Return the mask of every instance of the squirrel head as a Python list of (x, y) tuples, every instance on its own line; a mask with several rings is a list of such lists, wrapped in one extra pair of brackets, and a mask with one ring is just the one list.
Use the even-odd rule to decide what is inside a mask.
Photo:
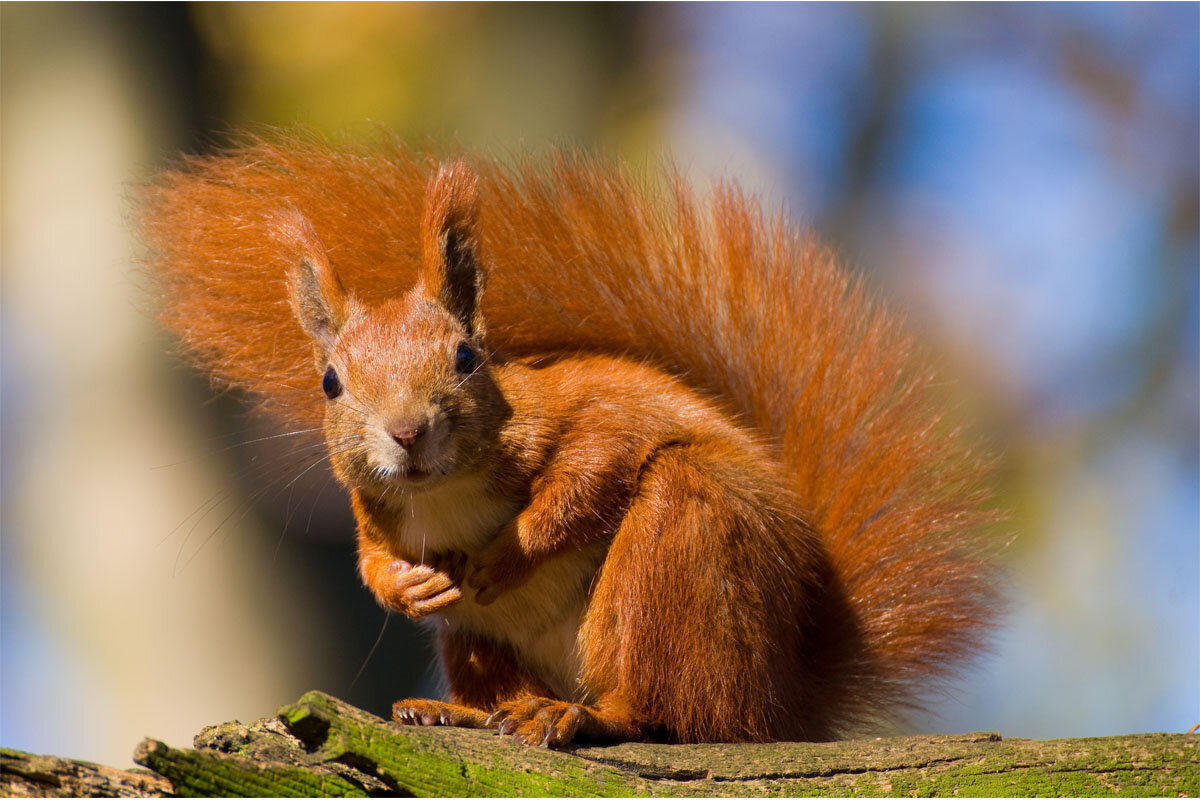
[(405, 295), (371, 307), (347, 292), (335, 273), (321, 241), (306, 218), (296, 212), (279, 221), (280, 233), (304, 254), (289, 272), (290, 302), (301, 325), (312, 341), (317, 369), (312, 388), (326, 397), (325, 431), (334, 472), (344, 484), (376, 499), (427, 489), (453, 473), (467, 471), (481, 464), (489, 442), (502, 423), (506, 406), (491, 373), (480, 303), (485, 277), (478, 236), (478, 179), (461, 161), (441, 168), (429, 182), (421, 231), (422, 261), (418, 283)]

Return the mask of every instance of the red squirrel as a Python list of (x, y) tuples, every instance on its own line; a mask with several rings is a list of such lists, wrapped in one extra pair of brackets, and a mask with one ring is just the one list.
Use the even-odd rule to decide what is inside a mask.
[(254, 390), (280, 419), (301, 426), (322, 420), (333, 472), (351, 494), (363, 581), (384, 607), (431, 622), (450, 700), (401, 699), (392, 709), (397, 722), (495, 728), (529, 744), (563, 746), (573, 740), (715, 742), (832, 739), (915, 702), (920, 690), (975, 652), (995, 616), (997, 591), (984, 527), (999, 515), (985, 506), (991, 462), (942, 421), (928, 390), (934, 374), (902, 328), (819, 248), (733, 189), (721, 188), (706, 212), (679, 178), (666, 198), (640, 188), (622, 171), (568, 153), (510, 171), (482, 158), (438, 164), (390, 143), (373, 150), (283, 138), (188, 161), (146, 189), (141, 228), (164, 301), (163, 318), (218, 381)]

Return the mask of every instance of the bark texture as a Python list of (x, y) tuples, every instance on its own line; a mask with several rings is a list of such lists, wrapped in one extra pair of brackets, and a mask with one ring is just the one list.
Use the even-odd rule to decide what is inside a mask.
[(178, 749), (148, 738), (137, 747), (134, 761), (150, 770), (125, 770), (3, 750), (0, 793), (11, 796), (444, 796), (802, 796), (1195, 796), (1200, 794), (1200, 736), (1192, 734), (1149, 734), (1091, 739), (1006, 740), (993, 733), (852, 740), (820, 744), (787, 743), (766, 745), (623, 745), (607, 747), (578, 747), (562, 752), (526, 747), (487, 731), (400, 727), (318, 692), (310, 692), (272, 718), (248, 724), (233, 722), (207, 728), (195, 738), (194, 749)]

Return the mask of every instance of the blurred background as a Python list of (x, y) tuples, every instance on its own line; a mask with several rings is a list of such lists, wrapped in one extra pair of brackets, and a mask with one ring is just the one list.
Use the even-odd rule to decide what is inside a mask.
[(1200, 353), (1198, 199), (1200, 180), (1200, 5), (1171, 5), (364, 5), (3, 5), (0, 46), (2, 177), (0, 607), (0, 744), (123, 765), (142, 735), (186, 745), (203, 724), (264, 716), (313, 687), (384, 713), (393, 698), (437, 691), (428, 644), (405, 619), (385, 617), (357, 582), (347, 502), (321, 466), (298, 460), (269, 442), (243, 444), (271, 433), (237, 397), (212, 397), (205, 380), (177, 362), (134, 265), (128, 189), (181, 152), (209, 152), (239, 125), (303, 125), (337, 134), (389, 126), (414, 142), (453, 140), (502, 154), (570, 143), (646, 166), (670, 156), (699, 186), (727, 174), (831, 243), (917, 326), (943, 362), (949, 399), (1004, 456), (1000, 502), (1015, 512), (1005, 531), (1013, 608), (992, 649), (908, 729), (947, 732), (988, 729), (1013, 737), (1058, 737), (1186, 730), (1200, 719)]

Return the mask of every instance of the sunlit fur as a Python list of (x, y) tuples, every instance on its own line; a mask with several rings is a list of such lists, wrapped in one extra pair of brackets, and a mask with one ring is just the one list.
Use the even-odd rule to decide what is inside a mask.
[[(504, 168), (481, 157), (468, 157), (478, 176), (479, 220), (465, 219), (492, 265), (481, 311), (488, 347), (505, 355), (472, 379), (457, 411), (454, 437), (417, 465), (434, 482), (460, 479), (504, 456), (511, 421), (585, 407), (694, 409), (688, 430), (717, 432), (714, 442), (683, 455), (666, 448), (648, 462), (610, 548), (576, 567), (575, 577), (540, 584), (537, 604), (567, 606), (586, 596), (579, 652), (588, 699), (620, 685), (637, 701), (612, 700), (609, 711), (670, 726), (673, 739), (827, 738), (894, 708), (976, 649), (992, 618), (996, 591), (980, 527), (997, 516), (984, 507), (988, 463), (932, 405), (933, 372), (894, 317), (872, 302), (826, 251), (779, 220), (765, 220), (753, 201), (723, 185), (705, 206), (673, 175), (666, 193), (646, 191), (622, 171), (570, 153)], [(322, 395), (312, 339), (297, 321), (288, 279), (303, 249), (278, 221), (288, 207), (312, 224), (345, 289), (367, 312), (349, 316), (327, 359), (345, 374), (346, 399), (326, 425), (339, 477), (380, 497), (393, 514), (420, 492), (386, 492), (394, 477), (350, 444), (397, 386), (370, 357), (395, 358), (416, 303), (431, 229), (422, 224), (433, 163), (388, 140), (367, 147), (279, 137), (188, 161), (146, 189), (141, 217), (149, 264), (162, 293), (164, 322), (180, 335), (193, 358), (221, 382), (257, 393), (265, 408), (296, 427), (312, 427), (333, 403)], [(481, 706), (520, 691), (563, 692), (559, 675), (518, 677), (511, 651), (495, 650), (489, 662), (513, 668), (471, 694), (486, 638), (443, 641), (442, 651), (458, 701)], [(455, 338), (484, 332), (423, 320), (420, 386), (450, 387)], [(640, 423), (606, 427), (600, 413), (593, 419), (570, 416), (605, 453), (652, 428)], [(480, 504), (463, 530), (495, 523), (517, 512), (530, 499), (503, 495)], [(762, 640), (739, 640), (732, 626), (714, 642), (710, 623), (733, 609)], [(711, 526), (732, 535), (665, 540), (655, 532)], [(741, 670), (780, 677), (776, 686), (746, 688)], [(760, 511), (742, 528), (728, 515), (739, 505)], [(493, 604), (518, 601), (537, 577)], [(690, 502), (696, 497), (724, 497), (731, 505)], [(360, 523), (372, 514), (355, 498)], [(599, 569), (590, 596), (585, 576)]]

